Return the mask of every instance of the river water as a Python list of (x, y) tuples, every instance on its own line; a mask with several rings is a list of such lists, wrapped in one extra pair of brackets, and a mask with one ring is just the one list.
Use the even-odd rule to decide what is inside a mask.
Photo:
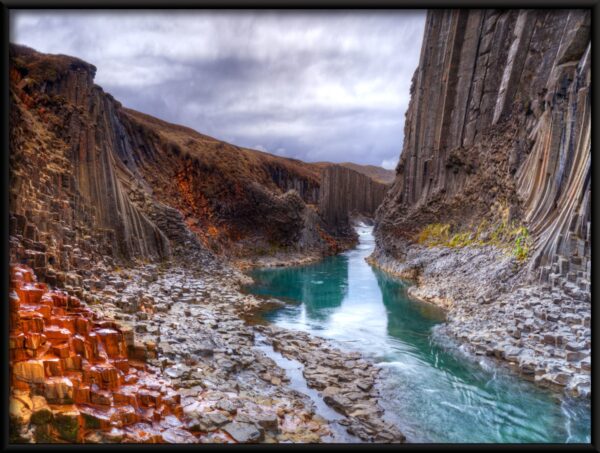
[(444, 320), (444, 312), (431, 305), (409, 299), (406, 294), (407, 284), (372, 267), (364, 260), (374, 249), (372, 227), (361, 225), (357, 228), (360, 240), (357, 248), (310, 265), (286, 268), (260, 269), (251, 272), (256, 283), (246, 289), (257, 295), (271, 296), (286, 302), (285, 306), (262, 314), (267, 321), (286, 328), (306, 331), (331, 340), (342, 348), (359, 351), (376, 362), (382, 368), (380, 389), (386, 416), (400, 427), (410, 442), (591, 442), (590, 406), (587, 402), (561, 399), (554, 393), (541, 389), (492, 364), (467, 359), (457, 350), (432, 340), (432, 328)]

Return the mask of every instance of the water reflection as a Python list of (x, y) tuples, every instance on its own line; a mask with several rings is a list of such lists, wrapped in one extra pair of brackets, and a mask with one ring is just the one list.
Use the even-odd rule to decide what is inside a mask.
[[(445, 317), (443, 310), (432, 304), (423, 303), (409, 299), (406, 293), (407, 287), (403, 282), (388, 275), (377, 269), (373, 269), (382, 297), (382, 302), (386, 309), (387, 317), (387, 332), (389, 336), (412, 342), (420, 343), (424, 344), (429, 342), (429, 331), (435, 324), (443, 321)], [(402, 299), (405, 303), (398, 303), (398, 299)]]
[(304, 316), (309, 321), (323, 323), (327, 321), (336, 308), (340, 307), (348, 291), (348, 257), (340, 255), (341, 256), (329, 257), (317, 263), (306, 266), (257, 270), (252, 275), (256, 283), (252, 288), (252, 292), (261, 295), (268, 295), (292, 302), (293, 306), (287, 307), (286, 316), (293, 316), (298, 320)]
[(308, 266), (262, 270), (252, 273), (257, 284), (247, 289), (256, 294), (267, 295), (290, 301), (286, 306), (264, 314), (264, 319), (286, 328), (304, 330), (336, 341), (344, 347), (360, 351), (374, 360), (382, 367), (381, 393), (387, 414), (397, 422), (409, 439), (416, 441), (443, 442), (590, 442), (590, 405), (579, 401), (560, 402), (556, 396), (512, 375), (483, 367), (462, 357), (432, 341), (431, 334), (432, 327), (443, 320), (443, 312), (434, 306), (409, 299), (406, 293), (406, 284), (370, 267), (363, 259), (373, 251), (374, 243), (370, 228), (359, 228), (360, 245), (355, 249)]

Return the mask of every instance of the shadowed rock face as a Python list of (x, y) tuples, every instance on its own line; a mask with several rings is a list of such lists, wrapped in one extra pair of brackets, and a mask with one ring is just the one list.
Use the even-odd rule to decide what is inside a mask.
[[(319, 219), (312, 215), (319, 191), (320, 168), (295, 160), (280, 158), (256, 151), (240, 148), (202, 135), (183, 127), (170, 124), (131, 110), (124, 110), (131, 129), (133, 162), (141, 161), (145, 164), (136, 168), (136, 179), (143, 180), (154, 189), (153, 196), (181, 212), (189, 229), (195, 233), (205, 247), (232, 256), (244, 256), (260, 249), (291, 249), (302, 247), (327, 249), (328, 245), (318, 238), (308, 244), (300, 243), (306, 229), (327, 228)], [(132, 196), (140, 200), (144, 199), (143, 186), (132, 187)]]
[[(116, 153), (122, 127), (116, 114), (114, 102), (91, 83), (96, 68), (79, 60), (60, 56), (46, 58), (28, 49), (11, 47), (10, 144), (10, 207), (11, 259), (30, 263), (44, 277), (49, 266), (68, 271), (73, 267), (86, 269), (89, 263), (110, 256), (121, 260), (134, 258), (163, 259), (170, 257), (170, 248), (166, 237), (126, 196), (123, 181), (127, 174)], [(55, 276), (49, 275), (51, 284)]]
[(591, 117), (590, 112), (590, 13), (582, 10), (505, 10), (463, 10), (446, 11), (436, 10), (428, 13), (420, 61), (413, 78), (410, 103), (406, 116), (404, 145), (394, 184), (378, 211), (376, 234), (379, 251), (399, 258), (406, 242), (420, 225), (438, 221), (466, 225), (484, 217), (493, 220), (492, 208), (501, 206), (509, 210), (511, 219), (526, 222), (534, 241), (533, 258), (530, 262), (531, 276), (554, 282), (561, 278), (584, 285), (589, 280), (590, 238)]
[(339, 165), (332, 165), (323, 169), (319, 203), (319, 211), (324, 220), (330, 225), (341, 230), (349, 228), (349, 215), (356, 214), (372, 217), (382, 201), (389, 186), (375, 181), (369, 177), (352, 169)]

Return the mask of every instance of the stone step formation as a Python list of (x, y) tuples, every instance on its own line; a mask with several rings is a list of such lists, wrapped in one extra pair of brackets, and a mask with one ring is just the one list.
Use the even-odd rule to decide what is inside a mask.
[(11, 422), (18, 426), (19, 430), (12, 431), (17, 437), (16, 441), (63, 442), (198, 442), (202, 434), (186, 430), (179, 394), (171, 388), (168, 382), (141, 360), (147, 351), (135, 344), (132, 330), (121, 329), (115, 322), (101, 319), (77, 298), (62, 291), (50, 290), (46, 284), (38, 282), (31, 268), (23, 265), (11, 266), (10, 317), (10, 337), (11, 391), (10, 406)]
[(565, 292), (571, 296), (591, 301), (591, 222), (587, 222), (585, 238), (580, 237), (573, 226), (563, 239), (563, 235), (559, 235), (557, 242), (558, 247), (563, 253), (555, 253), (552, 257), (551, 264), (540, 268), (538, 272), (540, 282), (545, 283), (554, 288), (562, 288)]

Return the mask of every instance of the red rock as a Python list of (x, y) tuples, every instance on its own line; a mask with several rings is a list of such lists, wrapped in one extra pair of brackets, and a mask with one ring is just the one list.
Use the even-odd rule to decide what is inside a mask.
[(44, 381), (44, 395), (47, 401), (51, 403), (53, 402), (58, 403), (65, 403), (72, 402), (73, 398), (73, 384), (69, 378), (65, 377), (50, 377)]
[(123, 425), (130, 425), (139, 422), (139, 417), (136, 412), (136, 409), (132, 406), (125, 406), (120, 408), (119, 409), (119, 415)]
[(40, 333), (44, 331), (44, 322), (43, 318), (40, 314), (33, 312), (25, 312), (20, 314), (21, 322), (20, 320), (21, 327), (24, 333)]
[(90, 321), (83, 317), (77, 317), (74, 322), (75, 332), (80, 333), (78, 334), (86, 335), (90, 332), (91, 328), (91, 326)]
[(114, 366), (119, 370), (125, 374), (129, 373), (129, 363), (128, 359), (124, 358), (117, 358), (113, 360), (113, 362)]
[(94, 384), (90, 388), (90, 401), (95, 404), (106, 406), (111, 406), (113, 400), (111, 391), (101, 389), (100, 387)]
[(119, 357), (125, 355), (125, 344), (121, 333), (112, 329), (104, 328), (97, 331), (97, 333), (101, 338), (104, 345), (106, 351), (109, 357)]
[(9, 297), (9, 309), (13, 311), (19, 310), (20, 306), (20, 300), (16, 292), (14, 290), (10, 292)]
[(51, 297), (53, 301), (55, 307), (66, 307), (68, 304), (68, 295), (65, 294), (60, 292), (51, 292)]
[(81, 371), (82, 367), (82, 357), (77, 355), (72, 356), (61, 359), (61, 363), (62, 367), (64, 370), (75, 371)]
[(45, 372), (46, 376), (55, 377), (59, 377), (63, 375), (63, 370), (60, 358), (50, 357), (43, 360)]
[(27, 304), (34, 305), (38, 305), (40, 301), (42, 296), (46, 291), (45, 285), (39, 284), (40, 283), (32, 284), (29, 283), (17, 288), (17, 293), (21, 301)]
[(138, 392), (139, 401), (142, 407), (154, 407), (158, 406), (161, 402), (161, 396), (159, 392), (143, 389)]
[(61, 327), (55, 326), (48, 326), (44, 331), (48, 339), (53, 340), (68, 340), (71, 336), (71, 332), (67, 329)]
[(113, 399), (116, 405), (132, 405), (137, 407), (137, 400), (135, 394), (122, 390), (113, 392)]
[(42, 333), (32, 333), (26, 337), (25, 346), (26, 348), (36, 350), (42, 345), (46, 342), (46, 335)]
[(80, 354), (85, 354), (85, 338), (82, 336), (78, 335), (74, 335), (71, 339), (71, 344), (75, 353)]
[(61, 343), (63, 344), (54, 345), (51, 350), (53, 354), (60, 358), (64, 358), (69, 357), (70, 353), (71, 352), (69, 343)]
[(21, 333), (16, 334), (14, 335), (10, 335), (9, 340), (9, 348), (11, 349), (24, 348), (25, 346), (26, 338), (25, 334), (21, 332)]
[(69, 296), (68, 303), (69, 307), (72, 308), (77, 308), (81, 306), (81, 302), (77, 297), (73, 296)]
[[(48, 291), (44, 285), (36, 283), (34, 274), (26, 270), (15, 271), (13, 267), (11, 285), (15, 290), (11, 307), (10, 356), (13, 378), (11, 382), (12, 390), (26, 396), (34, 392), (43, 392), (44, 397), (37, 395), (38, 409), (33, 409), (31, 420), (36, 420), (33, 431), (38, 442), (61, 441), (80, 442), (86, 439), (99, 441), (104, 437), (90, 436), (88, 430), (107, 433), (114, 429), (135, 426), (139, 428), (122, 431), (117, 437), (123, 436), (129, 440), (163, 441), (161, 432), (174, 426), (162, 422), (167, 417), (183, 417), (183, 412), (180, 403), (180, 396), (172, 389), (163, 396), (164, 383), (156, 375), (146, 372), (146, 365), (142, 361), (146, 356), (147, 346), (133, 342), (133, 331), (128, 325), (122, 329), (113, 321), (101, 320), (88, 308), (80, 304), (79, 300), (61, 292)], [(141, 420), (156, 424), (156, 429), (147, 424), (140, 424)], [(127, 352), (132, 353), (138, 360), (127, 358)], [(23, 424), (29, 423), (26, 417), (19, 417)], [(127, 348), (128, 344), (133, 344), (133, 348)], [(50, 402), (52, 414), (47, 406)]]
[(38, 360), (29, 360), (15, 363), (12, 368), (13, 374), (16, 378), (26, 382), (33, 383), (43, 383), (45, 379), (44, 366), (42, 361)]
[(26, 348), (19, 348), (17, 349), (11, 349), (10, 352), (9, 357), (10, 355), (10, 361), (14, 363), (14, 362), (28, 360), (26, 359), (32, 358), (31, 353), (30, 351), (25, 349)]
[(89, 386), (85, 385), (82, 385), (77, 387), (74, 391), (73, 398), (75, 404), (86, 404), (90, 402), (90, 390)]
[(70, 334), (75, 333), (75, 320), (73, 317), (65, 315), (58, 315), (54, 313), (50, 320), (48, 324), (50, 326), (56, 326), (68, 330)]
[(117, 369), (113, 366), (106, 366), (102, 365), (104, 366), (99, 367), (101, 375), (103, 388), (114, 389), (118, 388), (120, 383), (119, 374)]

